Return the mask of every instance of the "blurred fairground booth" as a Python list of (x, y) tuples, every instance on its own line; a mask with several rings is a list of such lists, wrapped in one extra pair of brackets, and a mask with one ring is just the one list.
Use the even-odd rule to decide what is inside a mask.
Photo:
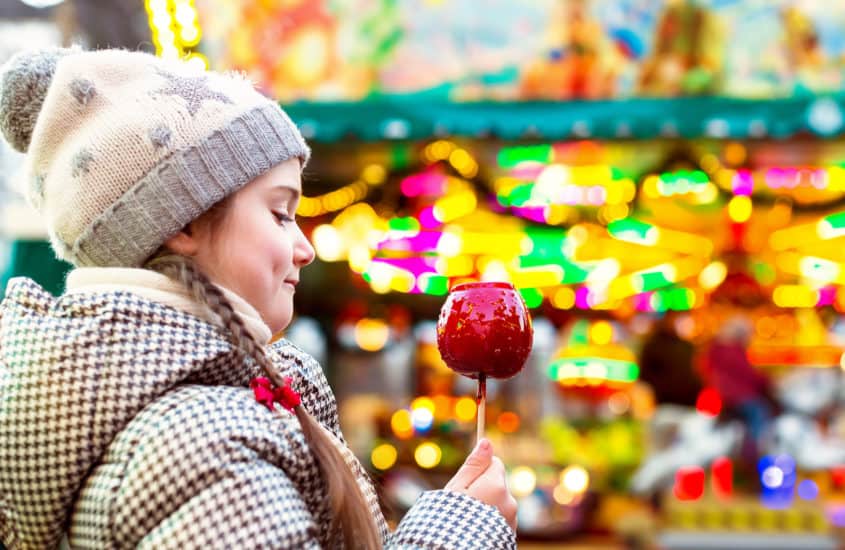
[[(473, 442), (476, 410), (473, 382), (446, 369), (437, 348), (434, 322), (450, 288), (463, 281), (504, 280), (516, 285), (533, 314), (534, 346), (527, 369), (511, 380), (490, 382), (487, 433), (507, 466), (510, 487), (519, 501), (519, 537), (528, 544), (557, 546), (585, 539), (641, 548), (838, 548), (845, 542), (845, 389), (840, 361), (845, 333), (845, 4), (820, 0), (490, 0), (138, 0), (147, 45), (163, 56), (190, 57), (199, 65), (241, 71), (284, 107), (314, 148), (298, 216), (318, 255), (297, 293), (298, 317), (286, 335), (321, 360), (338, 396), (346, 439), (379, 483), (390, 519), (398, 520), (422, 490), (442, 486), (461, 464)], [(60, 293), (65, 266), (55, 263), (31, 213), (7, 191), (5, 202), (6, 278), (30, 274)], [(731, 367), (731, 345), (747, 365)], [(11, 156), (3, 171), (13, 188)]]

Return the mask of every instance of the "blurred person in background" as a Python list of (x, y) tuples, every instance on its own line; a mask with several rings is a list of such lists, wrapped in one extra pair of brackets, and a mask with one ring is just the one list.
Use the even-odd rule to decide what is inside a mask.
[(694, 407), (699, 393), (702, 387), (699, 377), (694, 368), (695, 346), (689, 341), (681, 337), (678, 332), (677, 324), (681, 318), (676, 311), (669, 311), (656, 319), (651, 332), (646, 339), (641, 350), (639, 359), (640, 379), (652, 386), (657, 404), (670, 404)]
[(708, 384), (716, 390), (721, 398), (723, 409), (729, 415), (737, 416), (743, 421), (756, 447), (759, 447), (760, 439), (772, 419), (772, 390), (770, 380), (755, 368), (748, 359), (747, 350), (750, 343), (753, 327), (749, 319), (743, 314), (734, 314), (722, 326), (708, 348), (705, 363), (706, 377)]

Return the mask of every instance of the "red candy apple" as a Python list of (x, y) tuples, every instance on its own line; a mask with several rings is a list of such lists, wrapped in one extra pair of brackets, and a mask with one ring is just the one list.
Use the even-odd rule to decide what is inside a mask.
[(441, 310), (437, 326), (437, 343), (442, 357), (448, 366), (455, 371), (471, 378), (488, 377), (503, 379), (512, 377), (523, 368), (532, 346), (533, 332), (530, 314), (523, 299), (510, 283), (500, 282), (461, 283), (452, 289)]

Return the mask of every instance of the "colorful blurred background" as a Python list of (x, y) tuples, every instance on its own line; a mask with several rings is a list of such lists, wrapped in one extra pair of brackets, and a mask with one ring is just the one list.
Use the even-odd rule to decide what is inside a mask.
[[(285, 335), (320, 359), (338, 396), (345, 435), (380, 486), (388, 517), (396, 523), (422, 490), (443, 486), (474, 444), (475, 383), (449, 371), (436, 349), (435, 321), (449, 288), (467, 280), (511, 281), (531, 308), (535, 330), (533, 351), (526, 369), (513, 379), (489, 383), (488, 435), (507, 466), (510, 488), (518, 498), (521, 548), (839, 548), (845, 544), (845, 384), (842, 359), (845, 329), (845, 4), (820, 0), (116, 0), (3, 0), (0, 4), (0, 63), (21, 47), (69, 44), (139, 48), (221, 69), (242, 71), (287, 110), (314, 147), (298, 215), (318, 254), (297, 292), (297, 318)], [(39, 220), (16, 191), (21, 156), (0, 148), (0, 287), (12, 276), (27, 275), (60, 294), (68, 266), (54, 260)]]

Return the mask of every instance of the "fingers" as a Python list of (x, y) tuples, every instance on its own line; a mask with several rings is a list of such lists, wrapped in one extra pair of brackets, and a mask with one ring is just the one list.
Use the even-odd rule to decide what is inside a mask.
[(494, 455), (491, 459), (489, 467), (475, 480), (469, 489), (471, 493), (476, 488), (483, 490), (487, 497), (498, 509), (510, 527), (515, 531), (517, 526), (517, 502), (508, 489), (506, 477), (506, 470), (502, 461)]
[(491, 466), (491, 460), (501, 461), (493, 456), (492, 444), (486, 438), (480, 440), (459, 470), (446, 486), (446, 489), (461, 491), (465, 490)]

